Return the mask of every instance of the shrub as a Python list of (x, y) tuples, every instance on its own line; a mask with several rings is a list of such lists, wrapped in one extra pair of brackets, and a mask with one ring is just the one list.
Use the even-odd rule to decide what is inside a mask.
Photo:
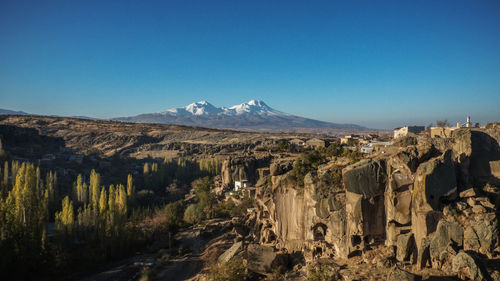
[(177, 201), (177, 202), (167, 204), (164, 209), (163, 211), (165, 216), (167, 229), (170, 231), (176, 231), (178, 228), (182, 223), (184, 211), (183, 209), (183, 205), (181, 201)]
[(326, 158), (325, 155), (315, 150), (302, 153), (294, 163), (292, 171), (292, 174), (297, 182), (298, 186), (302, 187), (304, 183), (304, 178), (306, 174), (312, 171), (316, 171), (320, 165), (326, 162)]
[(341, 144), (337, 143), (332, 143), (325, 149), (326, 151), (324, 152), (328, 155), (327, 156), (333, 157), (331, 156), (340, 156), (343, 154), (344, 150), (344, 149)]
[(189, 224), (196, 224), (202, 221), (204, 217), (204, 214), (202, 210), (198, 204), (190, 204), (186, 209), (184, 213), (184, 221)]
[(280, 151), (288, 151), (290, 147), (289, 143), (285, 141), (282, 140), (281, 142), (280, 140), (276, 146), (276, 149)]

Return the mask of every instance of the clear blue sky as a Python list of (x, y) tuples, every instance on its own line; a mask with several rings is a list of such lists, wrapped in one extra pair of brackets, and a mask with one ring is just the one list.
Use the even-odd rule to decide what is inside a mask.
[(105, 118), (161, 111), (171, 107), (179, 107), (195, 101), (206, 100), (217, 106), (233, 105), (252, 99), (261, 99), (274, 108), (291, 114), (340, 123), (354, 123), (379, 128), (389, 128), (407, 123), (427, 125), (437, 119), (464, 120), (466, 115), (472, 115), (472, 121), (500, 121), (500, 1), (400, 1), (197, 1), (96, 1), (84, 0), (42, 1), (0, 0), (0, 108), (20, 110), (38, 114), (81, 115)]

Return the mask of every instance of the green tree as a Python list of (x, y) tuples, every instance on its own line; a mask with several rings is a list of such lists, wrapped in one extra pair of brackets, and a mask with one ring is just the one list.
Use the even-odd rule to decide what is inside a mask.
[(202, 208), (200, 208), (199, 204), (190, 204), (186, 209), (184, 213), (184, 221), (188, 223), (189, 224), (196, 224), (202, 221), (204, 217), (204, 214)]
[(195, 193), (199, 201), (198, 204), (200, 209), (206, 214), (207, 218), (212, 218), (214, 215), (214, 206), (216, 205), (217, 201), (215, 194), (211, 192), (211, 188), (212, 182), (209, 177), (204, 177), (195, 180), (192, 184), (195, 190)]
[(127, 195), (129, 196), (133, 196), (135, 192), (135, 187), (133, 185), (133, 178), (131, 174), (128, 174), (127, 179)]
[(3, 184), (6, 188), (9, 184), (9, 165), (8, 161), (5, 161), (4, 164), (3, 182)]
[(67, 195), (63, 200), (62, 203), (62, 209), (61, 211), (56, 213), (55, 217), (56, 221), (56, 226), (58, 230), (63, 231), (67, 234), (72, 234), (73, 230), (75, 219), (73, 204), (73, 203), (69, 198)]
[(166, 225), (167, 229), (169, 232), (173, 232), (177, 230), (178, 228), (182, 223), (184, 213), (182, 201), (177, 201), (172, 203), (167, 204), (163, 211), (165, 215), (166, 219)]
[(100, 195), (100, 175), (94, 170), (92, 170), (90, 176), (90, 187), (89, 185), (91, 201), (92, 205), (95, 210), (98, 210)]

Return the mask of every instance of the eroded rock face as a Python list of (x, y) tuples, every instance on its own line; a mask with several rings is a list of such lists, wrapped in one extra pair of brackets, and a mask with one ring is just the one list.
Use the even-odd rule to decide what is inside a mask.
[(420, 245), (420, 240), (435, 231), (438, 222), (442, 216), (441, 210), (444, 205), (444, 202), (456, 199), (457, 195), (457, 187), (455, 169), (451, 156), (451, 151), (447, 150), (442, 156), (434, 158), (420, 165), (415, 174), (415, 178), (414, 187), (412, 191), (412, 210), (411, 208), (412, 229), (417, 245)]
[[(349, 257), (357, 253), (363, 253), (383, 244), (396, 249), (395, 256), (400, 262), (417, 264), (417, 268), (434, 267), (447, 272), (469, 270), (474, 270), (462, 250), (471, 251), (490, 258), (497, 257), (500, 252), (497, 211), (500, 201), (500, 188), (495, 184), (496, 162), (497, 140), (500, 136), (500, 130), (496, 137), (485, 137), (483, 132), (457, 130), (453, 138), (421, 141), (410, 147), (404, 147), (389, 155), (379, 155), (371, 159), (366, 159), (342, 169), (342, 187), (329, 179), (334, 177), (334, 166), (338, 163), (333, 161), (306, 175), (303, 188), (296, 184), (287, 168), (272, 167), (268, 195), (258, 199), (260, 206), (258, 234), (261, 243), (269, 243), (279, 249), (286, 248), (289, 252), (301, 251), (308, 261), (321, 257)], [(490, 152), (493, 156), (484, 156), (484, 151)], [(489, 176), (483, 168), (489, 166)], [(474, 273), (466, 276), (478, 276)], [(480, 149), (481, 143), (486, 147)]]
[(260, 242), (265, 243), (273, 243), (278, 248), (285, 248), (289, 251), (303, 251), (306, 259), (311, 259), (316, 256), (322, 256), (347, 255), (345, 239), (345, 227), (346, 223), (345, 206), (345, 192), (340, 188), (332, 187), (327, 197), (323, 194), (328, 184), (328, 171), (324, 171), (319, 174), (315, 173), (306, 175), (303, 188), (297, 188), (295, 181), (287, 174), (272, 177), (272, 192), (269, 198), (258, 200), (260, 207), (260, 220), (259, 224)]
[(363, 198), (372, 198), (381, 195), (384, 191), (387, 177), (385, 170), (385, 162), (380, 160), (364, 159), (354, 164), (347, 167), (343, 170), (343, 179), (345, 190), (352, 193), (362, 195)]
[(348, 250), (349, 254), (364, 248), (366, 243), (376, 239), (383, 239), (385, 235), (385, 214), (384, 195), (387, 178), (384, 161), (378, 161), (366, 159), (347, 167), (343, 171), (343, 181), (346, 192), (346, 216), (347, 220), (346, 231), (347, 237), (351, 237), (348, 241)]
[[(496, 171), (495, 161), (500, 160), (500, 151), (499, 142), (500, 138), (499, 129), (490, 129), (485, 131), (462, 129), (454, 131), (453, 138), (453, 152), (455, 156), (458, 167), (459, 175), (457, 179), (460, 187), (465, 188), (475, 185), (480, 185), (489, 181), (491, 176), (495, 176)], [(491, 164), (493, 161), (493, 169)]]

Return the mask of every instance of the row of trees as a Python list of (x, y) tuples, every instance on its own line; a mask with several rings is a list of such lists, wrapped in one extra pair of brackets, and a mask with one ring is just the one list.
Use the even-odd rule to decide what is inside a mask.
[[(12, 175), (5, 178), (2, 187), (6, 193), (0, 199), (0, 254), (0, 269), (7, 280), (15, 273), (28, 273), (48, 269), (51, 265), (52, 257), (47, 239), (47, 224), (49, 220), (49, 208), (55, 197), (56, 175), (51, 173), (45, 178), (45, 184), (40, 175), (40, 170), (30, 163), (11, 162), (11, 169), (5, 168), (4, 175)], [(16, 275), (20, 279), (26, 277)], [(7, 161), (5, 167), (9, 166)], [(9, 186), (10, 182), (14, 183)]]
[[(129, 213), (145, 207), (137, 203), (139, 198), (132, 175), (128, 175), (125, 184), (103, 185), (100, 174), (93, 170), (87, 175), (78, 174), (72, 188), (59, 189), (57, 174), (51, 171), (42, 176), (40, 169), (31, 163), (13, 161), (0, 163), (0, 269), (7, 279), (33, 279), (33, 273), (40, 274), (58, 272), (63, 275), (65, 270), (85, 266), (123, 255), (146, 242), (148, 234), (137, 227), (137, 221), (131, 223)], [(186, 223), (195, 223), (203, 219), (217, 216), (233, 207), (218, 203), (211, 189), (212, 180), (208, 177), (196, 180), (201, 175), (214, 175), (220, 172), (221, 163), (216, 159), (206, 159), (199, 161), (180, 159), (144, 165), (144, 188), (164, 191), (167, 185), (177, 181), (192, 183), (199, 201), (186, 209), (180, 200), (160, 208), (166, 218), (164, 226), (169, 232), (173, 232), (180, 226)], [(195, 207), (195, 216), (189, 216)]]
[(220, 173), (222, 166), (220, 160), (216, 158), (202, 159), (197, 161), (183, 158), (178, 158), (177, 160), (171, 159), (166, 159), (161, 163), (145, 163), (143, 168), (144, 188), (152, 190), (156, 193), (164, 193), (166, 187), (176, 181), (182, 184), (188, 184), (198, 178), (208, 176), (214, 176)]
[[(48, 273), (82, 258), (98, 260), (123, 252), (125, 244), (137, 238), (137, 232), (127, 224), (128, 200), (134, 196), (133, 178), (130, 174), (127, 179), (127, 186), (120, 184), (103, 187), (100, 176), (95, 170), (91, 172), (88, 184), (82, 180), (82, 175), (78, 176), (72, 192), (61, 200), (56, 173), (49, 171), (43, 178), (38, 167), (31, 163), (13, 161), (2, 163), (0, 204), (0, 268), (3, 277), (17, 279), (32, 279), (31, 273)], [(52, 221), (55, 221), (55, 231), (50, 226)], [(74, 254), (77, 247), (79, 251), (78, 256)]]
[[(101, 186), (101, 175), (92, 169), (89, 178), (89, 185), (82, 180), (82, 175), (78, 175), (71, 195), (66, 196), (62, 201), (62, 209), (55, 214), (56, 230), (61, 242), (58, 249), (59, 252), (66, 252), (75, 248), (86, 251), (86, 255), (94, 261), (106, 259), (123, 253), (124, 246), (142, 238), (137, 236), (133, 225), (128, 225), (128, 202), (134, 195), (133, 177), (129, 174), (127, 178), (127, 187), (122, 184)], [(61, 263), (72, 263), (72, 255), (62, 254), (68, 259), (61, 259)]]

